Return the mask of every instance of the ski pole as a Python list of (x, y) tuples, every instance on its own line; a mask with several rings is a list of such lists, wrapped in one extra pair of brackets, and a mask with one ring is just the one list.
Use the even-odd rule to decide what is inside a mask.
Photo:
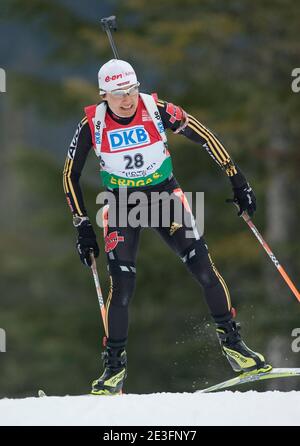
[(93, 276), (97, 294), (101, 313), (104, 329), (106, 337), (107, 337), (106, 315), (106, 310), (105, 305), (104, 303), (101, 289), (100, 284), (95, 258), (93, 252), (90, 253), (90, 254), (92, 261), (92, 262), (91, 268)]
[(117, 31), (116, 18), (115, 16), (109, 16), (111, 17), (102, 18), (101, 20), (101, 24), (104, 32), (105, 31), (106, 32), (112, 49), (115, 59), (119, 59), (119, 57), (117, 49), (112, 36), (111, 30)]
[(247, 212), (244, 211), (241, 215), (241, 216), (250, 228), (274, 264), (285, 281), (300, 303), (300, 294), (296, 287), (288, 275), (278, 261), (268, 245), (261, 235), (256, 227), (253, 223)]

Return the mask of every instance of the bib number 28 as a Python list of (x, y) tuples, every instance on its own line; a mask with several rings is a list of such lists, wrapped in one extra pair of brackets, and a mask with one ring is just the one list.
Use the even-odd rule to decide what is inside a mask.
[(140, 168), (144, 165), (144, 163), (142, 154), (135, 154), (134, 157), (127, 155), (124, 156), (124, 160), (127, 164), (126, 163), (125, 169), (129, 169)]

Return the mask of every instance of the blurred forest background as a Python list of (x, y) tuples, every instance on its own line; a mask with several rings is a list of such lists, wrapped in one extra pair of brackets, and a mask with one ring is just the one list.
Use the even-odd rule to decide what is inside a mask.
[[(7, 72), (7, 92), (0, 95), (0, 188), (1, 210), (0, 233), (0, 325), (7, 333), (7, 352), (0, 354), (0, 397), (18, 397), (34, 395), (40, 387), (50, 394), (80, 394), (89, 392), (91, 381), (102, 372), (101, 353), (102, 324), (91, 272), (82, 266), (75, 249), (76, 234), (62, 188), (62, 171), (67, 150), (85, 106), (98, 102), (97, 73), (100, 66), (112, 57), (106, 35), (102, 32), (99, 21), (102, 16), (116, 15), (120, 27), (114, 38), (121, 56), (135, 67), (144, 92), (158, 92), (159, 97), (181, 105), (217, 134), (233, 158), (245, 173), (257, 195), (258, 208), (254, 221), (298, 287), (300, 267), (299, 229), (300, 201), (299, 173), (300, 159), (300, 95), (291, 91), (292, 69), (300, 66), (300, 3), (290, 0), (262, 0), (255, 3), (249, 0), (166, 0), (162, 1), (56, 0), (1, 0), (0, 65)], [(143, 231), (138, 259), (136, 294), (131, 305), (131, 320), (128, 350), (129, 370), (125, 391), (130, 393), (171, 392), (189, 392), (232, 376), (231, 368), (221, 354), (214, 328), (200, 290), (179, 259), (170, 252), (153, 231)], [(169, 139), (176, 176), (185, 191), (205, 191), (205, 235), (214, 261), (229, 286), (245, 340), (251, 347), (266, 354), (268, 360), (278, 367), (300, 366), (300, 353), (291, 352), (292, 330), (300, 325), (300, 306), (242, 219), (236, 217), (236, 210), (224, 201), (231, 196), (230, 182), (201, 146), (172, 134)], [(97, 158), (91, 153), (81, 181), (89, 214), (95, 225), (96, 197), (100, 189)], [(276, 388), (283, 390), (300, 389), (300, 383), (293, 379), (252, 385), (257, 390)], [(103, 289), (106, 296), (109, 287), (101, 230), (98, 229), (102, 250), (98, 264)]]

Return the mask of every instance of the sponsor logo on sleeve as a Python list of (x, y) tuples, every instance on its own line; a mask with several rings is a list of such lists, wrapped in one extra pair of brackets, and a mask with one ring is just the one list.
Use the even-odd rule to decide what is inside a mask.
[(80, 132), (83, 126), (84, 125), (80, 122), (75, 132), (73, 139), (72, 139), (68, 153), (69, 158), (73, 160), (74, 158), (77, 147), (78, 140)]

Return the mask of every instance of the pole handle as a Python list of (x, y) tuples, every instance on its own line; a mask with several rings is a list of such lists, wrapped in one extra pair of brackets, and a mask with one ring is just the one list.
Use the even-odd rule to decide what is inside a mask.
[(101, 24), (104, 31), (107, 31), (107, 29), (111, 29), (115, 31), (117, 30), (116, 17), (117, 16), (112, 16), (108, 17), (105, 17), (101, 19)]
[(113, 52), (115, 59), (119, 59), (119, 57), (117, 49), (114, 41), (112, 35), (111, 30), (116, 31), (117, 29), (116, 17), (114, 16), (109, 16), (111, 17), (106, 17), (101, 19), (101, 23), (103, 31), (105, 31), (107, 35)]

